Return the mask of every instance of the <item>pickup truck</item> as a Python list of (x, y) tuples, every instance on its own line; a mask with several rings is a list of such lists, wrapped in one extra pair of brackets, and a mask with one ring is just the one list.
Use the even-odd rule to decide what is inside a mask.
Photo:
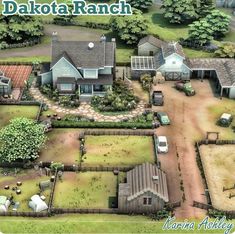
[(152, 104), (155, 106), (163, 106), (164, 104), (164, 96), (162, 92), (163, 91), (153, 91), (152, 96)]

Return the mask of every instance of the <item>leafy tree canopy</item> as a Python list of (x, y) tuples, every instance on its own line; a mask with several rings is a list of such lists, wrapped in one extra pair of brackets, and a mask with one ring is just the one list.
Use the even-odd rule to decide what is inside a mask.
[(196, 6), (196, 11), (200, 18), (203, 18), (209, 14), (210, 14), (211, 11), (215, 9), (215, 4), (214, 0), (197, 0), (196, 2), (195, 0)]
[(170, 23), (175, 24), (181, 24), (192, 20), (197, 18), (198, 16), (196, 12), (195, 5), (193, 0), (176, 0), (178, 1), (172, 0), (163, 0), (163, 2), (161, 8), (164, 9), (164, 16)]
[(9, 125), (0, 130), (0, 161), (7, 162), (13, 162), (19, 160), (29, 160), (38, 158), (39, 154), (38, 154), (40, 149), (44, 144), (46, 140), (46, 137), (44, 133), (44, 126), (37, 123), (33, 120), (21, 117), (22, 118), (16, 118), (12, 120)]
[(40, 38), (43, 34), (43, 25), (40, 19), (36, 17), (19, 15), (7, 16), (0, 15), (0, 43), (3, 42), (10, 44), (20, 43), (34, 39)]
[(138, 9), (143, 11), (148, 9), (149, 7), (153, 5), (153, 0), (127, 0), (127, 4), (128, 2), (133, 8)]
[(125, 41), (128, 44), (137, 44), (140, 39), (147, 35), (147, 30), (148, 26), (147, 21), (143, 16), (141, 11), (139, 10), (134, 9), (133, 11), (133, 15), (129, 16), (124, 16), (112, 17), (110, 23), (113, 32), (117, 33), (121, 40)]
[(229, 32), (229, 26), (231, 17), (223, 12), (219, 10), (214, 10), (204, 18), (211, 26), (213, 31), (213, 37), (216, 39), (223, 37), (225, 34)]
[(198, 44), (202, 46), (203, 45), (207, 44), (209, 42), (213, 39), (213, 30), (211, 29), (211, 25), (205, 20), (202, 20), (198, 21), (193, 22), (195, 23), (190, 24), (189, 35), (189, 39), (193, 41), (198, 42)]

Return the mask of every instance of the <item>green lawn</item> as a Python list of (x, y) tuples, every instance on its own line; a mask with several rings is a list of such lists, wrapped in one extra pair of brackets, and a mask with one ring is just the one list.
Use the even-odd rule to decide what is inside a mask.
[(0, 128), (1, 128), (8, 124), (11, 119), (18, 117), (24, 117), (32, 119), (35, 119), (36, 116), (39, 108), (38, 106), (33, 106), (9, 105), (0, 105)]
[(116, 195), (117, 183), (117, 177), (112, 174), (114, 173), (108, 172), (85, 172), (81, 173), (67, 172), (63, 174), (62, 182), (58, 180), (56, 185), (54, 203), (53, 202), (54, 207), (65, 208), (109, 208), (111, 201), (115, 199)]
[[(33, 170), (29, 170), (25, 171), (20, 171), (15, 178), (14, 174), (14, 170), (9, 176), (3, 176), (1, 172), (0, 183), (0, 195), (9, 197), (13, 194), (13, 201), (16, 202), (20, 202), (20, 205), (18, 211), (32, 211), (32, 209), (28, 207), (28, 203), (31, 197), (36, 194), (40, 192), (39, 187), (38, 185), (40, 181), (45, 181), (49, 179), (48, 177), (44, 176), (40, 176), (40, 173)], [(16, 185), (17, 181), (21, 181), (22, 182), (22, 186), (18, 187), (22, 192), (22, 194), (18, 195), (13, 191), (12, 192), (12, 188), (17, 186)], [(47, 190), (43, 192), (43, 194), (46, 198), (46, 202), (48, 202), (50, 193), (50, 190)], [(10, 190), (6, 190), (3, 188), (7, 185), (11, 186), (10, 187)], [(9, 211), (12, 211), (12, 206), (10, 206)]]
[(142, 136), (87, 136), (85, 140), (85, 147), (87, 152), (82, 159), (84, 160), (83, 165), (90, 166), (128, 166), (137, 165), (146, 162), (154, 162), (154, 158), (153, 143), (152, 137)]
[[(185, 231), (170, 231), (162, 230), (162, 227), (165, 221), (153, 221), (149, 218), (144, 216), (136, 216), (114, 215), (109, 215), (90, 214), (86, 215), (77, 215), (55, 216), (48, 218), (42, 218), (38, 219), (32, 218), (21, 218), (5, 217), (1, 217), (1, 222), (0, 231), (4, 233), (176, 233), (213, 233), (222, 234), (225, 232), (223, 230), (209, 231), (205, 232), (205, 230)], [(235, 220), (233, 223), (235, 224)]]
[[(232, 130), (231, 127), (229, 128), (224, 128), (216, 125), (217, 122), (220, 117), (223, 113), (229, 113), (235, 116), (235, 105), (234, 100), (229, 99), (227, 98), (223, 98), (223, 100), (218, 102), (216, 105), (212, 105), (208, 107), (208, 111), (209, 115), (208, 120), (212, 123), (214, 123), (214, 131), (216, 131), (220, 132), (220, 139), (229, 139), (233, 140), (235, 138), (235, 134)], [(235, 126), (235, 119), (234, 119), (232, 124), (231, 126)]]
[(78, 138), (79, 130), (75, 129), (53, 129), (53, 131), (48, 133), (47, 135), (48, 139), (46, 143), (46, 147), (40, 152), (40, 156), (37, 161), (49, 161), (60, 162), (68, 164), (71, 164), (78, 163), (79, 159), (79, 148), (80, 144)]

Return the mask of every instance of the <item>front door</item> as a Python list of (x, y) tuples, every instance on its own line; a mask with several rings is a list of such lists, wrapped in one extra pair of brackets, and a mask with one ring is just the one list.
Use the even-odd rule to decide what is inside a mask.
[(80, 94), (83, 95), (92, 95), (92, 85), (81, 85), (80, 88)]

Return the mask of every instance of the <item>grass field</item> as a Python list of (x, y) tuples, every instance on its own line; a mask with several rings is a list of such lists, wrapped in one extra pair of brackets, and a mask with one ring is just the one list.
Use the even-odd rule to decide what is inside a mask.
[[(39, 172), (35, 172), (34, 170), (22, 171), (15, 177), (13, 172), (8, 176), (3, 176), (2, 173), (4, 171), (2, 168), (1, 172), (0, 183), (0, 195), (9, 197), (13, 194), (13, 201), (16, 202), (20, 202), (20, 205), (18, 211), (32, 211), (32, 209), (28, 207), (28, 203), (31, 197), (36, 194), (40, 191), (38, 185), (40, 181), (45, 181), (49, 179), (48, 177), (44, 176), (40, 176)], [(17, 181), (21, 181), (23, 186), (17, 187), (23, 192), (19, 195), (15, 195), (17, 194), (11, 189), (16, 186)], [(49, 198), (50, 190), (47, 190), (43, 192), (43, 194), (46, 198), (46, 202), (48, 202)], [(9, 190), (5, 190), (4, 187), (7, 185), (11, 186)], [(12, 206), (10, 206), (9, 211), (13, 210), (12, 209)]]
[[(149, 218), (144, 216), (136, 216), (114, 215), (98, 215), (98, 214), (87, 215), (76, 215), (56, 216), (48, 218), (42, 218), (38, 219), (32, 218), (23, 218), (5, 217), (1, 217), (1, 222), (0, 231), (4, 233), (173, 233), (204, 233), (213, 233), (222, 234), (225, 232), (222, 230), (216, 230), (212, 231), (208, 230), (199, 230), (183, 231), (180, 230), (176, 231), (170, 231), (162, 230), (163, 225), (165, 221), (153, 221)], [(196, 227), (199, 222), (200, 221), (196, 220)]]
[(137, 165), (146, 162), (154, 162), (154, 156), (153, 141), (151, 137), (143, 136), (87, 136), (85, 140), (85, 147), (87, 152), (82, 159), (84, 160), (83, 165), (90, 166), (128, 166)]
[(37, 106), (25, 106), (17, 105), (19, 106), (11, 105), (0, 105), (0, 128), (1, 128), (7, 125), (11, 119), (18, 117), (24, 117), (28, 118), (33, 119), (36, 117), (39, 107)]
[[(220, 138), (223, 139), (233, 139), (235, 138), (235, 134), (230, 126), (230, 128), (224, 128), (216, 125), (216, 124), (220, 117), (223, 113), (228, 113), (233, 115), (234, 117), (235, 115), (234, 100), (229, 99), (224, 97), (222, 101), (218, 101), (216, 105), (212, 105), (208, 107), (208, 120), (210, 123), (214, 123), (213, 126), (213, 131), (216, 131), (220, 132)], [(235, 118), (232, 123), (231, 126), (235, 126)]]
[(37, 161), (49, 161), (60, 162), (70, 164), (78, 163), (79, 157), (79, 148), (80, 144), (78, 138), (79, 131), (76, 129), (54, 129), (53, 131), (48, 133), (47, 135), (48, 139), (46, 143), (46, 147), (40, 152), (40, 156)]
[(54, 203), (54, 207), (65, 208), (109, 208), (111, 201), (115, 200), (116, 195), (117, 181), (117, 177), (112, 174), (114, 173), (108, 172), (87, 172), (81, 173), (67, 172), (63, 174), (62, 182), (58, 180), (56, 185)]
[(235, 210), (235, 198), (228, 199), (230, 194), (235, 195), (235, 189), (223, 192), (223, 187), (230, 188), (234, 185), (235, 177), (234, 170), (235, 172), (235, 156), (234, 145), (225, 145), (221, 146), (215, 145), (203, 145), (200, 147), (202, 160), (207, 181), (213, 206), (218, 209), (223, 210)]

